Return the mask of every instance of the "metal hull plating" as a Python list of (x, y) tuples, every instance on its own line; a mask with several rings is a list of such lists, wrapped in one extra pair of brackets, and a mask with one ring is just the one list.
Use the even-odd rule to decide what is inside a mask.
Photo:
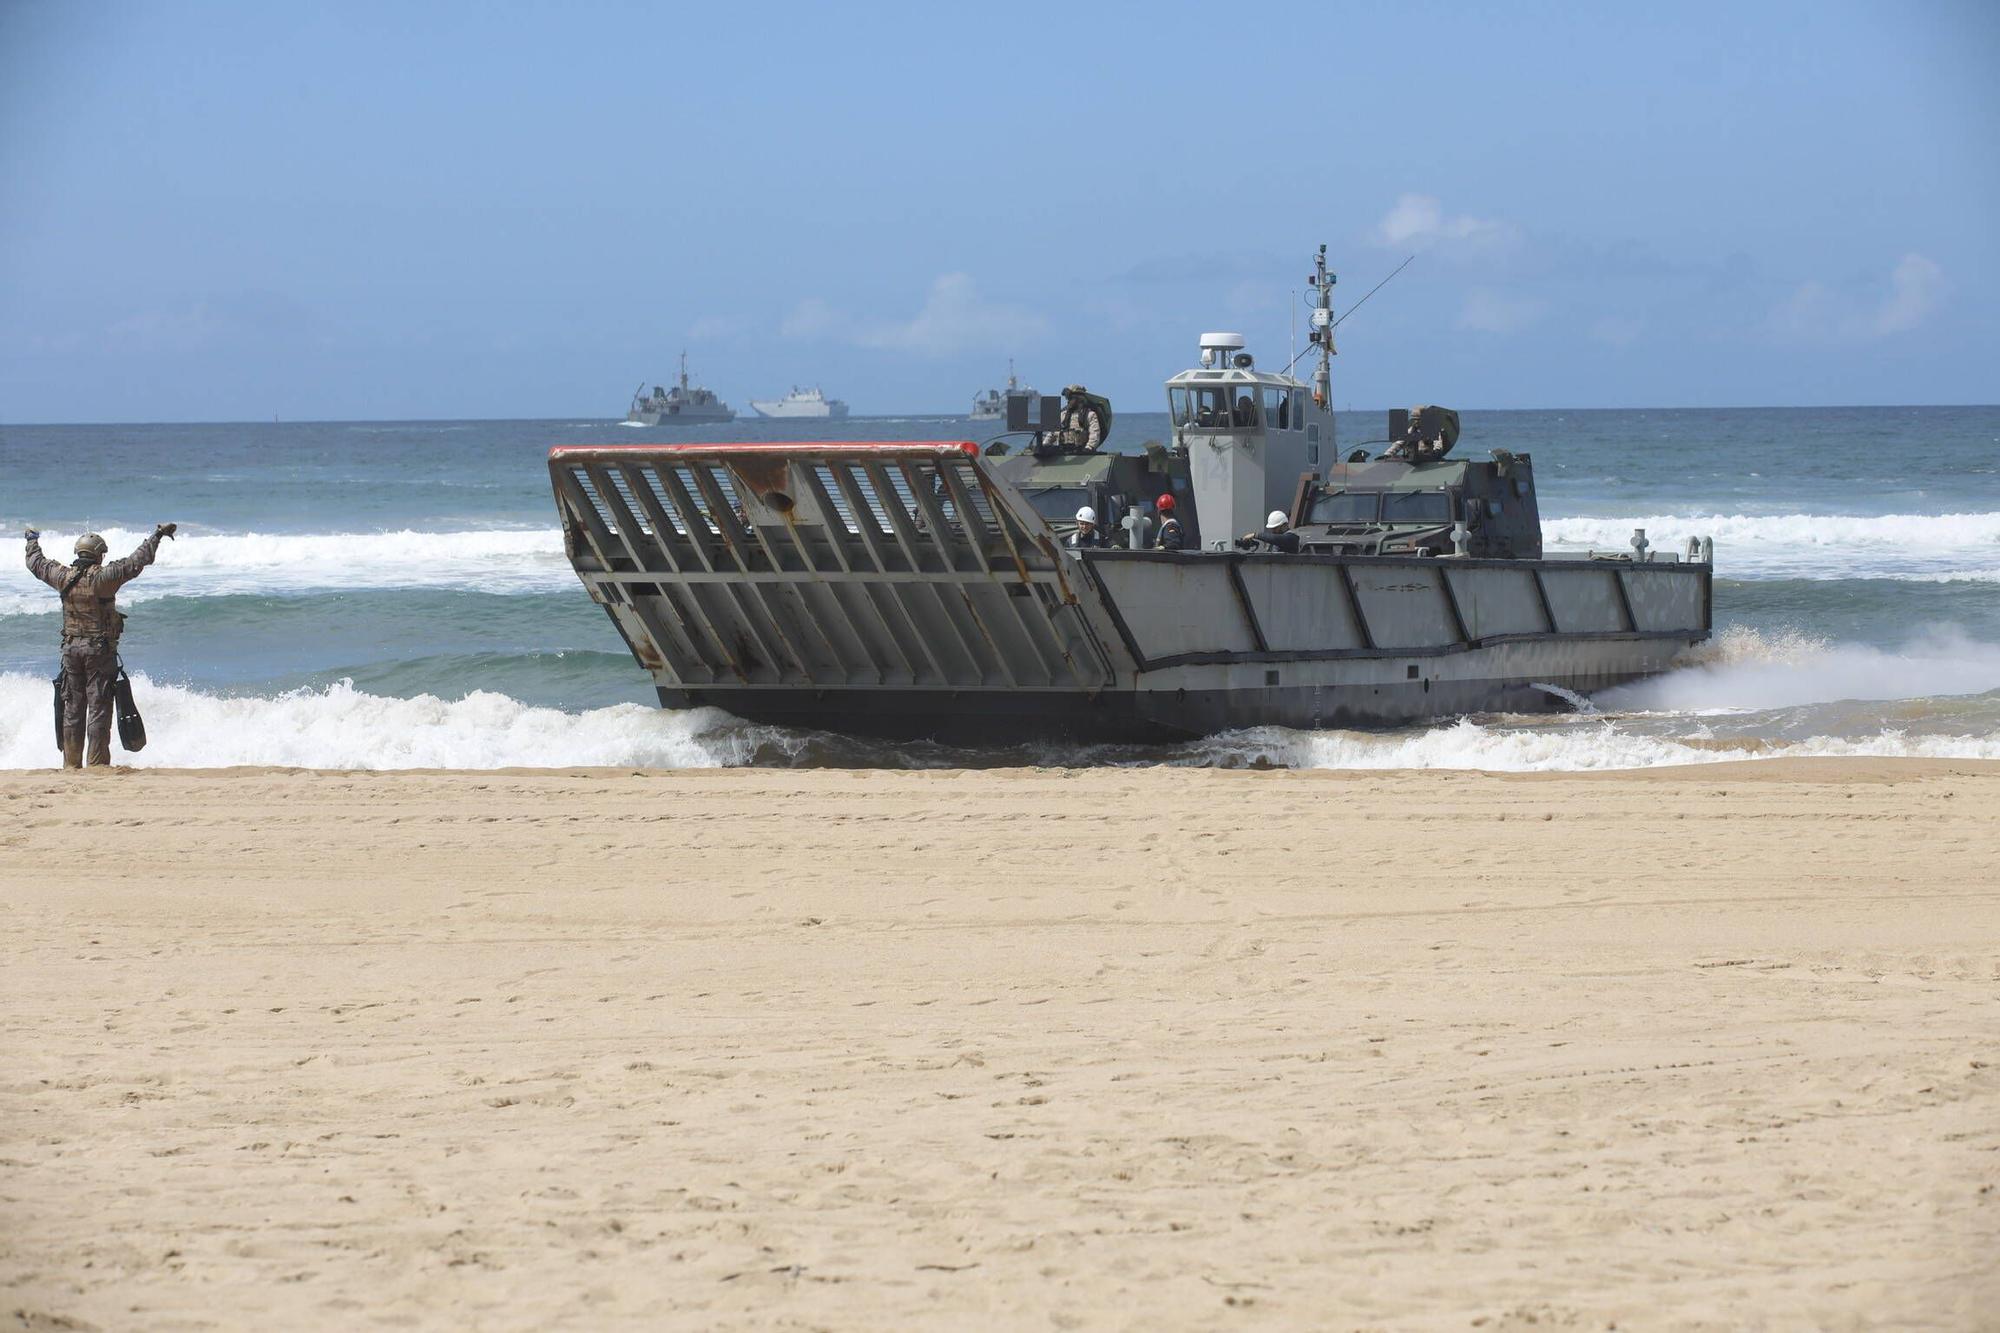
[(1139, 743), (1191, 738), (1244, 727), (1377, 728), (1476, 714), (1568, 711), (1572, 704), (1548, 686), (1583, 694), (1666, 670), (1680, 643), (1594, 643), (1588, 650), (1551, 652), (1543, 645), (1504, 645), (1473, 651), (1452, 672), (1429, 674), (1414, 682), (1395, 670), (1373, 672), (1327, 662), (1301, 663), (1278, 675), (1302, 679), (1300, 684), (1264, 685), (1266, 667), (1247, 673), (1196, 667), (1183, 675), (1195, 683), (1172, 687), (1140, 679), (1127, 688), (1093, 693), (844, 689), (711, 688), (692, 690), (659, 683), (659, 702), (668, 708), (716, 707), (752, 721), (895, 740), (931, 739), (971, 744), (1001, 744), (1030, 739)]
[(1381, 726), (1477, 712), (1561, 707), (1550, 687), (1583, 693), (1666, 669), (1679, 650), (1708, 636), (1710, 571), (1708, 564), (1063, 550), (1029, 504), (962, 445), (787, 444), (575, 447), (552, 451), (550, 467), (570, 560), (670, 706), (714, 705), (753, 719), (872, 735), (978, 742), (1034, 735), (1092, 739), (1184, 737), (1245, 725)]

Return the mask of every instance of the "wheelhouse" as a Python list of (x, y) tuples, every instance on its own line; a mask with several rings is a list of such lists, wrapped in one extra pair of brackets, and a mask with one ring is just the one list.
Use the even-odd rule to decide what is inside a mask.
[(1287, 507), (1303, 475), (1317, 472), (1334, 457), (1332, 413), (1314, 399), (1311, 387), (1292, 375), (1259, 370), (1240, 333), (1212, 332), (1201, 335), (1199, 366), (1174, 375), (1166, 384), (1174, 452), (1187, 458), (1204, 517), (1210, 520), (1209, 540), (1257, 528), (1269, 509)]

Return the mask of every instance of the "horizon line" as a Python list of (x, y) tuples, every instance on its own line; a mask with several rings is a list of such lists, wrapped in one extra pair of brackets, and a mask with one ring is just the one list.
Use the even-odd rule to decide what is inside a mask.
[[(0, 421), (0, 430), (44, 427), (314, 425), (477, 424), (554, 422), (576, 420), (622, 426), (625, 418), (566, 413), (546, 416), (476, 417), (453, 416), (286, 418), (211, 418)], [(1486, 407), (1458, 408), (1459, 413), (1638, 412), (1729, 412), (1980, 409), (2000, 410), (2000, 403), (1966, 402), (1896, 403), (1672, 405), (1650, 404), (1613, 407), (1596, 406)], [(894, 412), (852, 413), (843, 418), (809, 418), (801, 420), (838, 420), (855, 421), (924, 418), (970, 421), (963, 412), (908, 409)], [(1335, 407), (1335, 415), (1380, 413), (1393, 410), (1387, 406)], [(778, 421), (792, 419), (740, 416), (728, 422), (698, 423), (687, 428), (691, 431), (703, 425), (731, 426), (739, 422)], [(1126, 409), (1126, 415), (1168, 415), (1164, 410), (1154, 412)]]

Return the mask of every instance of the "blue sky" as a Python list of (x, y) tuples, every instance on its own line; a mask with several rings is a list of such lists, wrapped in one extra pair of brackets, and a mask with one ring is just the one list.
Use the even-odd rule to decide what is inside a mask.
[(959, 409), (1013, 358), (1042, 389), (1079, 379), (1135, 410), (1150, 410), (1205, 328), (1238, 328), (1280, 362), (1312, 246), (1329, 242), (1347, 303), (1412, 253), (1413, 265), (1343, 327), (1335, 397), (1343, 408), (1437, 400), (1465, 407), (2000, 402), (2000, 4), (797, 5), (100, 4), (0, 0), (0, 421), (616, 416), (641, 377), (665, 377), (684, 344), (699, 376), (736, 404), (814, 381), (866, 412)]

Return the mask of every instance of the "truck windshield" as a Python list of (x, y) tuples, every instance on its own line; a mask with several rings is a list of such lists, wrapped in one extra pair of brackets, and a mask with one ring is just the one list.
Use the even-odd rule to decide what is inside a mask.
[(1376, 521), (1380, 494), (1375, 492), (1335, 492), (1321, 495), (1313, 502), (1308, 518), (1309, 523), (1346, 524), (1372, 523)]
[(1077, 509), (1090, 503), (1087, 489), (1080, 487), (1051, 487), (1038, 490), (1025, 491), (1024, 495), (1036, 512), (1046, 519), (1073, 524)]
[(1390, 523), (1447, 523), (1451, 521), (1451, 507), (1449, 495), (1442, 491), (1424, 491), (1420, 492), (1388, 492), (1383, 497), (1383, 521)]

